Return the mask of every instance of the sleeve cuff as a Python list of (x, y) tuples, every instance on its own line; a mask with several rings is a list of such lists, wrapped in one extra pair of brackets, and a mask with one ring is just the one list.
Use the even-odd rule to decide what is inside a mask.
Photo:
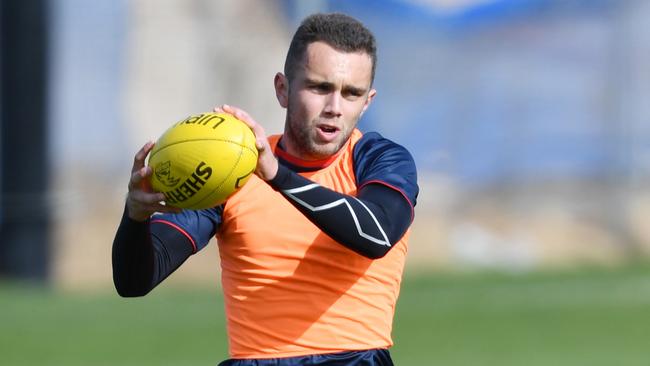
[(287, 168), (281, 164), (278, 165), (278, 170), (276, 176), (272, 180), (268, 181), (269, 184), (274, 190), (279, 191), (285, 189), (291, 189), (290, 184), (292, 171)]

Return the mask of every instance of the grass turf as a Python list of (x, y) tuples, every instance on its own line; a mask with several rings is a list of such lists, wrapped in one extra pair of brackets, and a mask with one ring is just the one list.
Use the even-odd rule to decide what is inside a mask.
[[(487, 273), (451, 274), (407, 272), (398, 304), (394, 330), (395, 347), (391, 351), (397, 366), (459, 365), (590, 365), (647, 365), (650, 359), (650, 265), (636, 265), (616, 270), (599, 269), (520, 274)], [(143, 299), (122, 299), (110, 292), (84, 293), (59, 293), (22, 285), (6, 283), (0, 287), (0, 365), (214, 365), (227, 356), (223, 308), (218, 289), (195, 288), (183, 289), (162, 286)]]

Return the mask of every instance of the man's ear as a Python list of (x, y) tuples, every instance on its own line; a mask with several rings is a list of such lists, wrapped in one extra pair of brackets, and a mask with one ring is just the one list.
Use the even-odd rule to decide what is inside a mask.
[(377, 93), (375, 89), (371, 89), (368, 94), (367, 98), (365, 102), (362, 110), (360, 114), (360, 118), (362, 116), (370, 105), (376, 94)]
[(277, 99), (282, 108), (287, 108), (288, 104), (288, 97), (289, 87), (288, 80), (284, 74), (277, 72), (274, 78), (274, 85)]

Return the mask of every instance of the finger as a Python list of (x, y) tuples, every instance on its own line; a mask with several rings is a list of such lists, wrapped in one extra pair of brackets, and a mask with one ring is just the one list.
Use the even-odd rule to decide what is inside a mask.
[(263, 152), (265, 151), (268, 145), (268, 140), (258, 138), (257, 140), (256, 138), (256, 148), (259, 150), (257, 151)]
[(129, 216), (133, 219), (140, 221), (144, 221), (152, 215), (157, 212), (162, 213), (170, 213), (174, 214), (179, 213), (183, 210), (174, 207), (166, 206), (158, 203), (156, 204), (147, 205), (135, 204), (131, 204), (129, 207)]
[(133, 166), (132, 168), (132, 172), (135, 172), (139, 170), (144, 167), (145, 158), (149, 153), (153, 147), (154, 146), (154, 142), (153, 141), (149, 141), (137, 152), (134, 158)]
[(262, 142), (267, 141), (266, 133), (265, 132), (264, 128), (260, 125), (256, 123), (252, 124), (248, 123), (245, 121), (256, 137), (256, 144), (262, 141)]
[(168, 205), (165, 201), (165, 195), (161, 193), (154, 193), (136, 192), (132, 194), (132, 199), (143, 208), (144, 208), (150, 212), (155, 212), (178, 213), (184, 210), (183, 209), (176, 207)]
[(144, 188), (142, 184), (147, 183), (149, 177), (152, 173), (151, 167), (145, 166), (133, 172), (129, 184), (129, 189), (140, 188)]
[(256, 124), (256, 123), (247, 112), (237, 107), (232, 106), (225, 104), (222, 107), (223, 110), (228, 113), (245, 122), (247, 122), (250, 124)]
[(254, 126), (259, 126), (259, 125), (247, 112), (240, 110), (236, 110), (235, 113), (235, 117), (244, 122), (253, 130)]
[(140, 204), (144, 205), (148, 205), (157, 204), (165, 200), (164, 194), (156, 192), (152, 193), (139, 190), (129, 192), (129, 198), (133, 201)]
[(167, 205), (163, 204), (160, 204), (156, 205), (156, 212), (167, 213), (179, 213), (183, 210), (180, 208), (174, 207)]
[(222, 110), (227, 113), (234, 114), (235, 110), (234, 110), (235, 108), (227, 104), (223, 104), (221, 107)]
[[(140, 190), (134, 190), (129, 192), (128, 199), (132, 202), (141, 206), (145, 206), (158, 205), (164, 202), (166, 198), (164, 193), (156, 192), (148, 192)], [(170, 205), (166, 207), (171, 207)]]
[(231, 106), (226, 104), (225, 104), (216, 107), (212, 110), (216, 113), (225, 113), (229, 114), (234, 115), (235, 113), (234, 107)]
[(144, 208), (150, 212), (171, 213), (178, 213), (182, 211), (182, 209), (166, 205), (159, 202), (158, 202), (156, 203), (155, 203), (144, 206)]
[(225, 112), (231, 114), (237, 118), (245, 123), (254, 133), (257, 137), (261, 137), (262, 139), (266, 139), (266, 135), (264, 130), (262, 126), (258, 123), (246, 112), (236, 107), (225, 104), (220, 108)]
[(255, 134), (257, 136), (261, 134), (265, 134), (262, 126), (258, 123), (246, 112), (242, 110), (237, 109), (233, 109), (233, 115), (238, 119), (244, 122)]

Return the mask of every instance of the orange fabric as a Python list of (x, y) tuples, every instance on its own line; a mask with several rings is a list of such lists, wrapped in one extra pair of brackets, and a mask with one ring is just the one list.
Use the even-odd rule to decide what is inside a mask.
[[(222, 268), (222, 283), (224, 292), (230, 353), (232, 358), (257, 358), (286, 357), (351, 350), (386, 348), (392, 345), (391, 333), (393, 316), (406, 254), (408, 233), (384, 258), (373, 260), (364, 257), (335, 242), (301, 214), (290, 202), (255, 175), (242, 189), (228, 200), (225, 206), (222, 225), (217, 236)], [(354, 196), (356, 189), (352, 161), (353, 144), (361, 137), (360, 131), (355, 131), (350, 142), (330, 165), (315, 172), (301, 173), (306, 177), (324, 186)], [(279, 138), (275, 136), (270, 139), (274, 148)]]

